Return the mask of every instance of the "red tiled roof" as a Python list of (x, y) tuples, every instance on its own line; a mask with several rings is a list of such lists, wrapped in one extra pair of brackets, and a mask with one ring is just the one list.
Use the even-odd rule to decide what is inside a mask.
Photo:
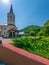
[(9, 44), (3, 44), (2, 46), (7, 48), (14, 52), (27, 57), (38, 62), (42, 63), (46, 65), (49, 65), (49, 60), (45, 58), (39, 56), (28, 52), (24, 50), (13, 46)]

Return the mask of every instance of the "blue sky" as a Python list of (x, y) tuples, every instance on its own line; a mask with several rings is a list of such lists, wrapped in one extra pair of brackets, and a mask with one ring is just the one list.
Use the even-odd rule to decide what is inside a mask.
[[(15, 23), (16, 21), (16, 25), (18, 29), (22, 29), (27, 26), (32, 25), (36, 25), (43, 26), (45, 22), (49, 19), (49, 0), (12, 0), (13, 8), (16, 18)], [(6, 4), (6, 5), (0, 2), (0, 25), (8, 23), (7, 22), (7, 13), (9, 12), (10, 8), (10, 4)]]

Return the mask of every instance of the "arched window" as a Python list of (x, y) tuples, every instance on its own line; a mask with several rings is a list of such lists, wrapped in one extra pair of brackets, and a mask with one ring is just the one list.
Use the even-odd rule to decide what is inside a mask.
[(12, 15), (10, 15), (10, 21), (12, 21)]

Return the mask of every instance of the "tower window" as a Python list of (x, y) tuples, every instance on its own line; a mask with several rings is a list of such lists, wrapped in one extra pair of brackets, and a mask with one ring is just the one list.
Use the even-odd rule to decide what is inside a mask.
[(12, 18), (12, 15), (10, 15), (10, 18)]
[(12, 15), (10, 15), (10, 21), (12, 21)]

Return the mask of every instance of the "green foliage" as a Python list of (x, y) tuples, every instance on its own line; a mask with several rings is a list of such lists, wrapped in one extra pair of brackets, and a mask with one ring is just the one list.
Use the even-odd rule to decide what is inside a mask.
[(44, 25), (43, 27), (38, 34), (40, 36), (49, 36), (49, 19)]
[(32, 26), (29, 26), (21, 30), (21, 31), (25, 32), (25, 35), (28, 36), (36, 36), (39, 31), (40, 31), (41, 27), (40, 26), (36, 26), (30, 25)]
[(30, 52), (33, 53), (37, 54), (46, 58), (49, 58), (49, 40), (47, 40), (40, 38), (36, 39), (38, 38), (31, 38), (27, 37), (29, 38), (25, 37), (27, 38), (22, 38), (13, 40), (13, 43), (12, 44), (17, 47), (21, 48)]
[[(16, 46), (20, 48), (25, 48), (23, 49), (27, 48), (25, 49), (30, 48), (31, 48), (31, 44), (30, 44), (32, 41), (32, 39), (27, 38), (29, 39), (25, 38), (21, 39), (23, 38), (19, 39), (17, 39), (13, 40), (13, 43), (11, 43), (15, 46)], [(30, 40), (30, 41), (29, 42), (29, 40)]]
[[(17, 47), (21, 48), (28, 51), (32, 53), (34, 53), (49, 59), (49, 19), (44, 25), (42, 28), (38, 26), (29, 26), (25, 28), (22, 30), (20, 30), (26, 33), (25, 35), (26, 37), (25, 38), (21, 38), (13, 40), (13, 43), (12, 44)], [(37, 37), (36, 38), (36, 36), (37, 36)]]

